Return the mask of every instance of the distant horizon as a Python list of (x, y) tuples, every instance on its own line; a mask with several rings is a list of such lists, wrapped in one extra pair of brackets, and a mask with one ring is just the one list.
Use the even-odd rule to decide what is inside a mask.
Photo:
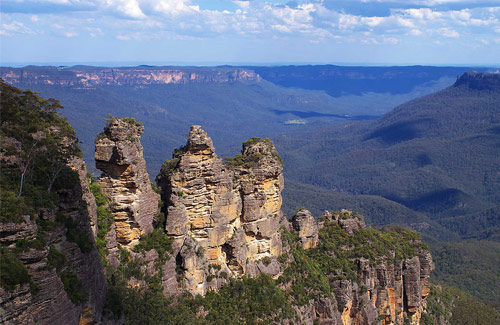
[(121, 68), (145, 66), (156, 67), (220, 67), (224, 66), (237, 67), (254, 67), (252, 66), (265, 67), (294, 66), (328, 66), (351, 67), (411, 67), (415, 66), (430, 67), (449, 67), (484, 68), (500, 68), (500, 63), (482, 64), (470, 64), (466, 63), (460, 64), (430, 64), (408, 63), (404, 64), (386, 63), (378, 63), (358, 62), (354, 63), (344, 62), (333, 62), (329, 63), (325, 62), (153, 62), (125, 61), (121, 62), (117, 61), (113, 62), (105, 61), (81, 62), (73, 62), (0, 62), (0, 67), (5, 68), (24, 68), (30, 66), (45, 67), (43, 66), (62, 67), (87, 66), (92, 67), (115, 68)]

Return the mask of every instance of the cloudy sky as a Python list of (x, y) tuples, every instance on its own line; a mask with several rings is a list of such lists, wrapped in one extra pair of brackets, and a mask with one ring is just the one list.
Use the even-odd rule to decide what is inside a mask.
[(269, 0), (69, 0), (0, 0), (0, 57), (2, 65), (17, 65), (29, 63), (176, 64), (260, 64), (297, 63), (371, 64), (500, 65), (500, 0), (303, 0), (291, 1)]

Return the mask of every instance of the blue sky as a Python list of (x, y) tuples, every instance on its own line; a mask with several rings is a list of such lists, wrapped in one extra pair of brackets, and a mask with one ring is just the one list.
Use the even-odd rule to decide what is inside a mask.
[(428, 64), (437, 65), (500, 65), (500, 0), (299, 0), (295, 1), (263, 0), (239, 1), (219, 0), (1, 0), (0, 5), (0, 58), (2, 65), (20, 65), (28, 63), (63, 64), (67, 63), (108, 64), (255, 64), (319, 63), (382, 65)]

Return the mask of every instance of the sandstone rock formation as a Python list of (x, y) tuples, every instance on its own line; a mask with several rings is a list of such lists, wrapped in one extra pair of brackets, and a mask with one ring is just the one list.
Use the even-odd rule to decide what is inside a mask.
[(96, 140), (96, 150), (95, 155), (96, 165), (103, 173), (98, 182), (110, 203), (114, 220), (107, 238), (108, 259), (113, 266), (118, 266), (118, 245), (129, 250), (137, 244), (141, 236), (153, 231), (153, 220), (158, 212), (159, 195), (154, 192), (147, 172), (143, 155), (143, 148), (140, 142), (140, 137), (144, 130), (143, 126), (132, 118), (125, 118), (121, 119), (111, 118), (105, 128), (103, 133), (99, 134)]
[(316, 221), (312, 215), (309, 211), (305, 209), (300, 209), (292, 219), (292, 223), (293, 227), (298, 233), (301, 244), (304, 249), (307, 249), (316, 247), (318, 243), (318, 225)]
[(162, 188), (162, 198), (165, 203), (166, 231), (174, 240), (173, 247), (177, 262), (183, 273), (184, 287), (193, 294), (204, 294), (209, 287), (217, 288), (222, 282), (220, 278), (240, 276), (244, 274), (251, 276), (261, 273), (277, 274), (280, 268), (275, 258), (281, 254), (280, 225), (286, 222), (281, 211), (281, 192), (283, 188), (282, 163), (272, 143), (268, 140), (254, 138), (244, 143), (242, 153), (226, 164), (216, 155), (212, 141), (200, 127), (195, 125), (191, 127), (187, 145), (175, 151), (173, 159), (164, 163), (161, 171), (157, 178), (158, 185)]
[(350, 210), (344, 209), (333, 213), (329, 211), (326, 211), (321, 219), (320, 224), (320, 229), (325, 221), (331, 221), (336, 223), (350, 235), (353, 235), (354, 230), (360, 229), (366, 227), (364, 220), (362, 216)]
[[(360, 282), (344, 279), (340, 279), (332, 281), (334, 292), (334, 298), (318, 297), (310, 301), (301, 311), (302, 316), (301, 323), (312, 324), (315, 320), (323, 324), (371, 324), (377, 321), (381, 324), (403, 324), (404, 320), (409, 320), (411, 324), (419, 324), (422, 312), (426, 309), (426, 298), (430, 292), (430, 273), (434, 267), (430, 253), (425, 249), (419, 248), (414, 257), (399, 259), (395, 256), (389, 261), (375, 263), (371, 260), (364, 258), (357, 258), (353, 261), (358, 267), (357, 275)], [(328, 211), (319, 219), (317, 227), (312, 222), (310, 213), (306, 210), (301, 210), (293, 218), (293, 226), (299, 233), (300, 244), (305, 248), (310, 244), (317, 234), (312, 229), (320, 229), (328, 225), (336, 224), (350, 236), (355, 236), (357, 230), (366, 228), (362, 216), (347, 209), (332, 213)]]

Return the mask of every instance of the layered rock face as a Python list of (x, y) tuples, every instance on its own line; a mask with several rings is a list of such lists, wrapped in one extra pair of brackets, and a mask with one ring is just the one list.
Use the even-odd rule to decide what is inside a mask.
[[(419, 324), (422, 312), (426, 309), (426, 298), (430, 292), (430, 273), (433, 268), (432, 258), (428, 250), (418, 248), (414, 257), (398, 259), (395, 255), (392, 262), (377, 262), (364, 258), (357, 258), (352, 261), (358, 265), (357, 275), (361, 281), (343, 280), (339, 279), (332, 281), (334, 292), (334, 298), (318, 297), (300, 311), (303, 316), (301, 321), (308, 324), (318, 320), (320, 324), (402, 324), (407, 320), (412, 324)], [(355, 236), (357, 230), (367, 228), (361, 216), (355, 214), (348, 210), (343, 210), (333, 214), (327, 211), (316, 226), (311, 225), (310, 213), (306, 210), (301, 210), (293, 219), (293, 225), (298, 229), (302, 247), (306, 243), (310, 243), (314, 233), (313, 229), (322, 229), (326, 223), (330, 226), (336, 224), (350, 236)], [(330, 279), (334, 276), (326, 274)]]
[(140, 142), (140, 137), (143, 132), (143, 126), (129, 118), (117, 119), (112, 118), (107, 124), (103, 133), (99, 134), (96, 140), (96, 150), (95, 155), (96, 165), (103, 173), (98, 182), (110, 203), (114, 220), (107, 237), (108, 260), (115, 268), (119, 263), (118, 257), (119, 253), (118, 244), (125, 249), (131, 250), (138, 242), (141, 236), (153, 231), (153, 220), (158, 212), (159, 195), (153, 191), (143, 156), (143, 148)]
[(275, 258), (281, 254), (280, 224), (286, 222), (281, 211), (281, 192), (283, 188), (282, 164), (270, 140), (252, 139), (244, 144), (242, 154), (237, 156), (231, 164), (226, 164), (216, 155), (212, 141), (199, 126), (192, 126), (187, 145), (176, 151), (172, 160), (165, 162), (157, 179), (158, 184), (162, 189), (162, 198), (165, 203), (166, 231), (174, 239), (173, 248), (177, 263), (183, 273), (183, 284), (187, 291), (196, 294), (205, 294), (208, 288), (218, 288), (227, 276), (236, 277), (246, 274), (252, 276), (261, 273), (277, 274), (280, 268)]
[(182, 69), (171, 67), (161, 67), (149, 68), (145, 67), (127, 68), (72, 67), (44, 67), (39, 70), (33, 71), (29, 69), (15, 68), (0, 68), (0, 77), (10, 84), (19, 84), (73, 86), (78, 86), (84, 88), (89, 88), (102, 85), (118, 86), (125, 85), (150, 85), (173, 84), (204, 83), (254, 82), (260, 81), (261, 77), (252, 70), (237, 68), (186, 68)]
[[(99, 320), (103, 308), (106, 291), (106, 284), (101, 263), (92, 239), (92, 229), (89, 220), (95, 220), (95, 202), (89, 192), (85, 166), (80, 158), (74, 158), (68, 165), (78, 173), (79, 180), (73, 188), (59, 191), (59, 199), (58, 206), (52, 210), (45, 209), (38, 212), (38, 217), (46, 226), (42, 229), (28, 216), (24, 216), (24, 223), (0, 223), (0, 244), (13, 249), (21, 249), (17, 257), (28, 270), (36, 289), (31, 288), (29, 283), (16, 286), (13, 291), (0, 287), (0, 324), (88, 324)], [(76, 274), (76, 281), (81, 282), (82, 286), (83, 303), (73, 303), (61, 279), (65, 274)], [(56, 268), (50, 264), (50, 256), (55, 250), (64, 256), (64, 262)], [(23, 249), (19, 247), (20, 243), (32, 241), (41, 236), (44, 238), (44, 244)], [(79, 234), (77, 239), (69, 232)], [(64, 223), (59, 220), (63, 216)]]

